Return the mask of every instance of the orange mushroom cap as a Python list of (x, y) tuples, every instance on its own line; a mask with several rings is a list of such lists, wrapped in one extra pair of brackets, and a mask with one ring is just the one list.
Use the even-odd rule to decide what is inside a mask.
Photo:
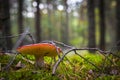
[(47, 56), (54, 57), (58, 55), (58, 53), (61, 53), (62, 52), (61, 48), (58, 47), (53, 44), (47, 43), (40, 43), (36, 44), (26, 45), (18, 48), (17, 51), (22, 54), (26, 54), (38, 56), (38, 57), (41, 56)]

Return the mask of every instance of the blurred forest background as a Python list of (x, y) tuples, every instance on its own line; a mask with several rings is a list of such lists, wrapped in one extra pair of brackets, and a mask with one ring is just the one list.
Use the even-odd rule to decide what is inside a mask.
[[(79, 47), (97, 47), (103, 50), (111, 48), (116, 42), (120, 40), (120, 0), (0, 0), (0, 48), (6, 50), (10, 50), (16, 42), (18, 39), (18, 37), (11, 37), (13, 36), (22, 34), (24, 32), (25, 28), (29, 27), (30, 28), (30, 32), (33, 36), (35, 39), (37, 43), (44, 40), (55, 40), (63, 42), (67, 44), (73, 45)], [(27, 36), (23, 43), (27, 44), (31, 43), (31, 38), (30, 40)]]

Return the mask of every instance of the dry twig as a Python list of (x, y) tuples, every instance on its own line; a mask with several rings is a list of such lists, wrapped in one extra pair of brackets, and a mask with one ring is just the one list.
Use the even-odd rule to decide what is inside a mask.
[(96, 65), (89, 61), (85, 58), (81, 56), (81, 55), (76, 52), (78, 50), (93, 50), (97, 51), (102, 54), (106, 54), (111, 53), (107, 51), (103, 51), (97, 48), (81, 48), (77, 49), (79, 48), (73, 48), (75, 49), (71, 49), (65, 53), (63, 55), (56, 63), (53, 68), (52, 73), (52, 75), (55, 75), (56, 70), (61, 61), (62, 61), (67, 54), (73, 51), (75, 51), (73, 52), (82, 58), (89, 63), (95, 67), (99, 70), (102, 70), (96, 66)]
[[(29, 28), (27, 28), (21, 36), (20, 38), (14, 46), (12, 50), (13, 51), (17, 49), (17, 48), (21, 43), (27, 34), (29, 34)], [(16, 57), (19, 53), (17, 52), (16, 51), (14, 56), (12, 56), (12, 57), (9, 61), (7, 65), (7, 66), (3, 69), (8, 70), (11, 64), (12, 64)]]

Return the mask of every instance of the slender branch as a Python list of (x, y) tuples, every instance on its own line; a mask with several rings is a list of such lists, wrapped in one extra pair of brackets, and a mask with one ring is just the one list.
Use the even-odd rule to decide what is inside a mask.
[[(21, 43), (25, 37), (29, 32), (29, 28), (27, 28), (24, 32), (23, 34), (17, 42), (16, 45), (15, 44), (12, 50), (16, 50), (17, 48)], [(8, 70), (11, 65), (15, 59), (19, 52), (16, 51), (15, 53), (17, 53), (13, 56), (12, 57), (9, 61), (6, 67), (5, 66), (5, 70)]]
[(100, 52), (98, 53), (107, 54), (111, 52), (107, 51), (103, 51), (98, 48), (76, 48), (72, 50), (94, 50)]
[(8, 70), (10, 66), (11, 66), (15, 59), (15, 58), (18, 54), (18, 53), (17, 51), (13, 57), (12, 55), (12, 57), (7, 64), (7, 66), (2, 70)]
[(65, 55), (65, 59), (69, 62), (72, 67), (74, 66), (66, 56)]
[(62, 56), (56, 63), (53, 67), (52, 74), (53, 75), (55, 75), (56, 70), (61, 61), (63, 60), (66, 55), (72, 51), (76, 52), (74, 53), (78, 55), (85, 60), (94, 66), (99, 70), (101, 69), (99, 68), (91, 62), (86, 59), (80, 55), (75, 51), (80, 50), (95, 50), (101, 53), (107, 54), (111, 52), (105, 51), (103, 51), (97, 48), (73, 48), (75, 49), (71, 49), (62, 55)]
[(13, 50), (16, 50), (20, 44), (21, 44), (23, 40), (29, 32), (29, 28), (26, 28), (26, 29), (23, 34), (20, 38), (16, 43), (13, 48)]
[(21, 34), (9, 36), (0, 37), (0, 39), (9, 38), (13, 38), (18, 37), (22, 35), (23, 35), (23, 33)]
[(35, 39), (33, 37), (30, 33), (26, 34), (32, 39), (33, 44), (36, 43)]
[[(24, 33), (21, 33), (21, 34), (9, 36), (0, 37), (0, 39), (9, 38), (13, 38), (18, 37), (24, 35)], [(33, 36), (29, 33), (27, 35)], [(31, 39), (32, 39), (32, 38), (31, 37)]]
[(23, 60), (32, 64), (32, 65), (35, 64), (34, 61), (32, 61), (28, 59), (27, 59), (21, 55)]
[(103, 73), (104, 72), (105, 64), (107, 60), (108, 58), (112, 64), (112, 61), (107, 57), (111, 54), (107, 54), (106, 56), (105, 54), (105, 57), (104, 61), (102, 65), (101, 73)]
[(53, 67), (52, 74), (53, 75), (55, 75), (56, 70), (58, 66), (60, 63), (69, 52), (73, 51), (73, 49), (70, 50), (66, 52), (66, 53), (62, 55), (62, 57), (58, 59), (58, 60)]
[(54, 40), (53, 42), (63, 46), (69, 48), (75, 48), (75, 47), (67, 45), (61, 42), (57, 41)]
[(99, 68), (94, 64), (82, 56), (75, 51), (77, 50), (74, 50), (75, 54), (79, 56), (89, 63), (95, 67), (99, 70), (102, 70)]

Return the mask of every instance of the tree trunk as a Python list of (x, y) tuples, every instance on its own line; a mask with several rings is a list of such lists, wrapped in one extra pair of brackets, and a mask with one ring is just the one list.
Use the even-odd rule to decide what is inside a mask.
[[(93, 48), (96, 47), (96, 43), (95, 34), (95, 19), (94, 6), (94, 0), (87, 0), (87, 4), (88, 14), (88, 25), (89, 23), (88, 30), (88, 46), (89, 48)], [(90, 52), (95, 52), (93, 50), (91, 51), (90, 49)]]
[(20, 35), (24, 30), (23, 29), (23, 14), (22, 16), (23, 8), (23, 0), (18, 0), (18, 31)]
[(99, 43), (100, 49), (105, 50), (105, 31), (106, 33), (105, 29), (106, 31), (105, 20), (105, 10), (103, 9), (105, 9), (104, 5), (105, 7), (104, 2), (105, 4), (104, 0), (99, 0), (99, 15), (100, 19), (99, 23), (100, 27), (99, 25), (100, 29), (100, 39)]
[(36, 0), (37, 3), (35, 15), (35, 24), (36, 36), (36, 41), (38, 44), (41, 40), (41, 19), (40, 21), (41, 17), (40, 10), (39, 8), (40, 0)]
[[(116, 0), (116, 21), (117, 19), (116, 23), (117, 21), (116, 26), (117, 24), (116, 31), (116, 41), (120, 41), (120, 0)], [(119, 46), (120, 46), (120, 45), (119, 44)]]
[(6, 48), (6, 50), (11, 50), (12, 48), (12, 42), (11, 38), (9, 38), (5, 36), (11, 36), (11, 32), (10, 19), (10, 14), (9, 10), (10, 8), (9, 4), (9, 0), (1, 0), (0, 3), (0, 7), (1, 5), (0, 10), (0, 25), (2, 32), (3, 37), (6, 37), (5, 39), (4, 38), (5, 43), (2, 44), (5, 44), (6, 47), (3, 48)]
[[(64, 25), (66, 25), (62, 27), (65, 27), (62, 29), (64, 29), (62, 34), (63, 38), (64, 39), (62, 39), (64, 43), (69, 44), (69, 20), (68, 9), (67, 0), (64, 0), (65, 12), (65, 21)], [(63, 33), (64, 33), (64, 34), (63, 35)]]
[(49, 33), (48, 36), (49, 34), (48, 39), (51, 40), (52, 40), (52, 28), (51, 19), (51, 15), (52, 17), (51, 12), (49, 7), (50, 3), (50, 0), (47, 0), (47, 5), (48, 17), (48, 29)]

